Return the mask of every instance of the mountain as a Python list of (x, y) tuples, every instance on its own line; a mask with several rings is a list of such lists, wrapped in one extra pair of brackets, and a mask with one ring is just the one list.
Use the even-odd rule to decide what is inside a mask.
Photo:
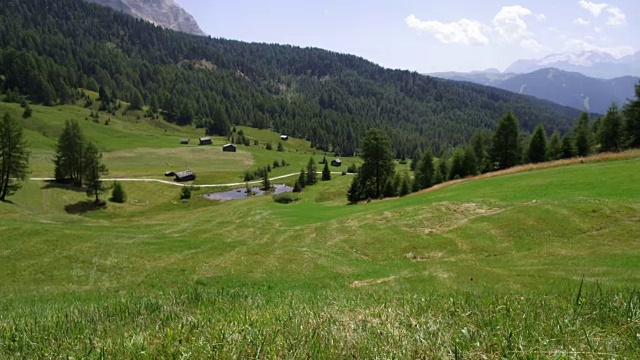
[(510, 73), (501, 73), (498, 71), (488, 71), (484, 72), (480, 71), (469, 72), (471, 73), (457, 72), (441, 72), (426, 74), (427, 76), (431, 76), (450, 80), (459, 81), (465, 81), (487, 86), (494, 86), (514, 75)]
[(640, 81), (638, 77), (627, 76), (608, 80), (588, 77), (576, 72), (570, 72), (552, 68), (546, 68), (526, 74), (505, 73), (501, 74), (477, 72), (467, 73), (436, 73), (431, 75), (457, 81), (464, 81), (487, 85), (525, 95), (529, 95), (585, 111), (604, 114), (613, 102), (622, 105), (635, 96), (634, 86)]
[(587, 51), (579, 53), (552, 54), (541, 59), (519, 60), (510, 66), (504, 71), (507, 73), (528, 73), (546, 68), (555, 68), (566, 71), (573, 72), (578, 72), (587, 76), (598, 78), (609, 79), (626, 76), (640, 76), (640, 52), (618, 59), (610, 54), (599, 51)]
[[(579, 110), (494, 88), (427, 77), (414, 72), (386, 69), (359, 57), (313, 48), (244, 42), (197, 36), (166, 30), (107, 8), (79, 0), (5, 0), (0, 8), (0, 91), (25, 94), (31, 101), (48, 105), (86, 101), (77, 88), (98, 91), (107, 99), (119, 99), (161, 110), (160, 115), (169, 122), (211, 129), (225, 123), (272, 129), (294, 137), (307, 139), (320, 151), (329, 151), (347, 156), (356, 153), (359, 141), (370, 127), (381, 128), (390, 136), (396, 156), (409, 155), (432, 146), (436, 152), (467, 142), (477, 129), (493, 129), (499, 118), (509, 111), (513, 111), (525, 131), (532, 131), (539, 122), (550, 130), (568, 131), (579, 116)], [(118, 112), (117, 101), (108, 101), (103, 111)]]
[(165, 28), (184, 32), (196, 35), (206, 35), (201, 29), (193, 17), (187, 12), (172, 0), (85, 0), (87, 1), (110, 7), (114, 9), (144, 20), (149, 21)]
[(635, 96), (635, 86), (640, 78), (628, 76), (609, 80), (598, 79), (585, 76), (579, 73), (563, 71), (555, 68), (547, 68), (527, 74), (515, 75), (494, 85), (499, 88), (552, 101), (560, 104), (569, 106), (589, 112), (604, 114), (613, 102), (622, 105)]

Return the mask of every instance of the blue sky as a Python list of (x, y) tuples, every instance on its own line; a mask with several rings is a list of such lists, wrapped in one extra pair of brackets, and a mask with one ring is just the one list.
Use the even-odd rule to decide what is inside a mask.
[(194, 16), (204, 31), (212, 36), (254, 42), (263, 42), (317, 47), (361, 56), (386, 67), (412, 70), (422, 72), (483, 70), (491, 67), (503, 70), (516, 60), (524, 58), (539, 58), (553, 53), (595, 50), (608, 52), (619, 57), (640, 51), (640, 3), (636, 0), (614, 0), (603, 2), (582, 0), (528, 1), (511, 2), (494, 0), (471, 1), (459, 0), (436, 1), (426, 0), (373, 0), (369, 1), (331, 0), (321, 1), (263, 0), (175, 0)]

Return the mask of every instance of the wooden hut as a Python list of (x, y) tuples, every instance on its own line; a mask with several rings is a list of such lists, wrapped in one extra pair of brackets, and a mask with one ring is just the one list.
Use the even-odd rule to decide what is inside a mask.
[(194, 181), (196, 178), (196, 174), (191, 171), (188, 170), (184, 171), (175, 173), (175, 181), (178, 182), (183, 182)]
[(223, 152), (236, 152), (237, 150), (237, 149), (236, 145), (232, 144), (227, 144), (223, 146)]
[(202, 137), (204, 138), (199, 138), (199, 145), (212, 145), (213, 143), (211, 138), (209, 137)]

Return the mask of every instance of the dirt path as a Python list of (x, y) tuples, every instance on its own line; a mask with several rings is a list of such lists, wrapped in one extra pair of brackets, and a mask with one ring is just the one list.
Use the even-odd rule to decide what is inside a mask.
[[(181, 187), (187, 186), (191, 186), (192, 184), (184, 183), (179, 183), (172, 181), (156, 179), (132, 178), (106, 178), (101, 181), (111, 182), (109, 181), (132, 182), (155, 182), (164, 184), (169, 185)], [(201, 184), (193, 185), (197, 187), (204, 188), (229, 187), (242, 186), (248, 183), (249, 185), (257, 184), (261, 184), (263, 180), (256, 180), (258, 181), (244, 182), (231, 183), (223, 184)], [(274, 181), (294, 176), (299, 175), (299, 172), (275, 177), (269, 179), (270, 181)], [(30, 178), (31, 181), (54, 181), (54, 178)], [(342, 174), (342, 172), (332, 172), (332, 174)], [(318, 174), (322, 174), (319, 171)]]

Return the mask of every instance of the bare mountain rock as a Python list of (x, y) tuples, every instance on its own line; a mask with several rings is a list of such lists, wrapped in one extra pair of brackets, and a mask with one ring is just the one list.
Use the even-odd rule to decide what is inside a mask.
[(187, 12), (172, 0), (87, 0), (87, 1), (110, 7), (114, 9), (151, 22), (162, 27), (196, 35), (206, 35), (201, 29), (193, 17)]

